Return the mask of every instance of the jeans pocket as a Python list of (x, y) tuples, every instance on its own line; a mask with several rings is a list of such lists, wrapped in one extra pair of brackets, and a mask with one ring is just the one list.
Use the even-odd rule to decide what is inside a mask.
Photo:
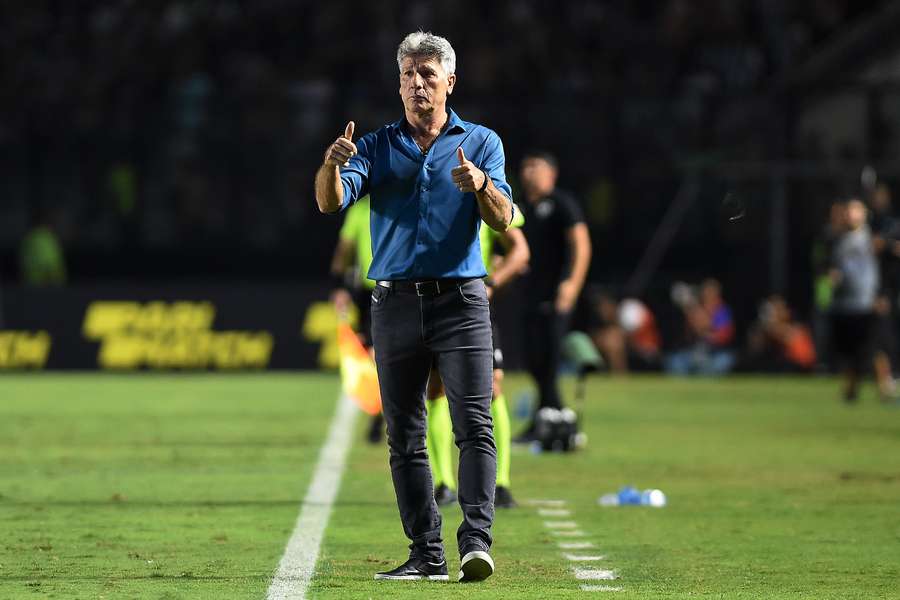
[(459, 295), (466, 304), (477, 306), (488, 306), (489, 302), (487, 297), (485, 285), (481, 279), (475, 279), (461, 284), (458, 288)]
[(387, 299), (390, 294), (390, 289), (381, 285), (376, 285), (371, 294), (371, 309), (376, 310), (385, 304)]

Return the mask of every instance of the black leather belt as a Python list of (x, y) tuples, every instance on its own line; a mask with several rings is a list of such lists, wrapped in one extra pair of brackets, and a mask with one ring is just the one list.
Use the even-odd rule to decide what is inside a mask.
[(425, 280), (418, 281), (412, 280), (393, 280), (389, 281), (385, 280), (377, 281), (377, 285), (390, 289), (396, 293), (414, 293), (418, 296), (435, 296), (458, 288), (467, 282), (473, 279), (447, 279)]

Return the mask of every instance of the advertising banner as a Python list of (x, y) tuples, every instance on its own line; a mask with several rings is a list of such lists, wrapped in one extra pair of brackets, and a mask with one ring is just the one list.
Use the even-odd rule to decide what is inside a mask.
[(4, 288), (0, 305), (0, 370), (23, 369), (185, 370), (308, 369), (337, 366), (336, 319), (328, 298), (329, 289), (323, 285), (271, 286), (257, 285), (232, 285), (163, 286), (107, 285), (63, 288)]

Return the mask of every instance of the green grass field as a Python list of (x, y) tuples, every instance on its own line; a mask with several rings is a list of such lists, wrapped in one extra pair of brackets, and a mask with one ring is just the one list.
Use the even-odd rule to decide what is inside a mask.
[[(357, 433), (308, 597), (324, 599), (365, 598), (579, 598), (602, 595), (624, 598), (900, 598), (900, 410), (880, 406), (871, 393), (856, 407), (839, 404), (834, 379), (729, 379), (719, 381), (599, 378), (591, 380), (586, 415), (589, 448), (573, 455), (537, 455), (518, 450), (513, 457), (513, 491), (519, 499), (563, 499), (579, 527), (605, 559), (583, 566), (616, 571), (618, 581), (578, 581), (534, 506), (498, 512), (495, 526), (497, 575), (482, 584), (373, 582), (372, 573), (404, 560), (406, 550), (388, 474), (386, 447), (363, 444), (364, 418), (356, 420)], [(263, 598), (290, 535), (334, 411), (338, 382), (335, 376), (311, 374), (269, 375), (98, 376), (86, 375), (0, 376), (0, 598)], [(627, 484), (664, 489), (670, 499), (667, 508), (602, 508), (595, 503), (599, 495)], [(460, 509), (445, 510), (445, 537), (452, 575), (459, 564), (454, 543)], [(525, 378), (514, 375), (506, 380), (510, 399), (528, 385)], [(621, 592), (584, 592), (581, 584), (620, 586)]]

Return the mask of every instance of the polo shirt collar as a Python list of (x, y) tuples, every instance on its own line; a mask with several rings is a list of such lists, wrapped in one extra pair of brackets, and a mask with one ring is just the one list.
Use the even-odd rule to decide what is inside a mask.
[[(466, 124), (463, 120), (459, 118), (455, 111), (448, 107), (447, 109), (448, 115), (448, 119), (446, 133), (465, 132), (466, 130)], [(404, 115), (404, 117), (397, 121), (392, 125), (395, 130), (407, 130), (407, 122)]]

